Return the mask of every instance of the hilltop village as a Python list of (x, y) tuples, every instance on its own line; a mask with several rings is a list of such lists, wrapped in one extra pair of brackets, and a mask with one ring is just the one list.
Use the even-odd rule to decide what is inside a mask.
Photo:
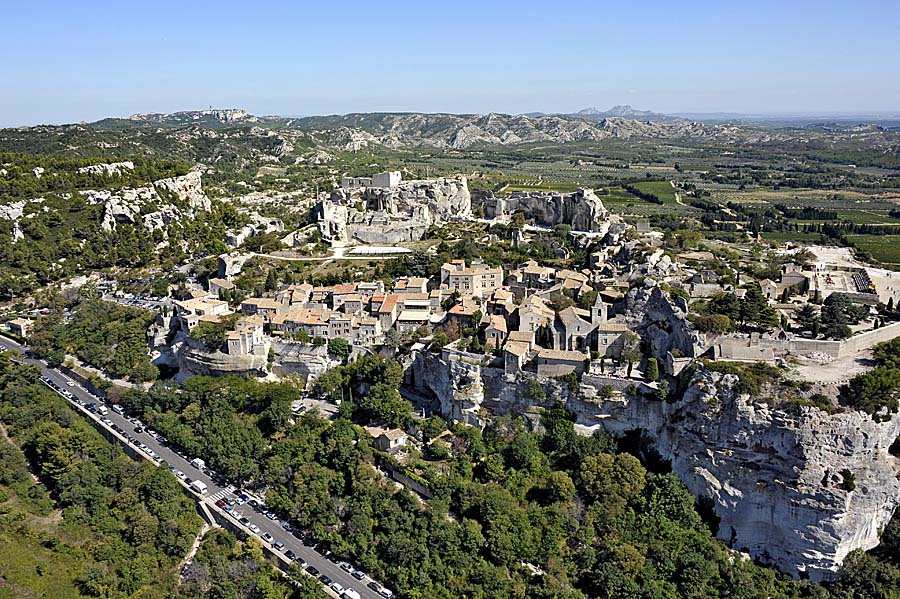
[[(560, 405), (574, 415), (576, 431), (588, 436), (599, 429), (626, 436), (639, 429), (655, 440), (655, 450), (696, 496), (709, 498), (720, 521), (719, 536), (731, 546), (794, 575), (820, 580), (831, 577), (851, 550), (874, 548), (900, 497), (895, 441), (900, 433), (900, 418), (893, 394), (876, 392), (884, 364), (898, 351), (890, 341), (900, 335), (899, 288), (891, 272), (858, 262), (846, 249), (814, 246), (743, 250), (728, 244), (654, 230), (647, 221), (627, 222), (603, 206), (604, 190), (471, 192), (464, 175), (405, 181), (399, 171), (347, 178), (309, 205), (309, 222), (290, 232), (279, 218), (253, 213), (225, 236), (229, 250), (216, 257), (216, 270), (201, 277), (187, 260), (182, 284), (166, 287), (164, 297), (134, 297), (103, 276), (87, 278), (108, 301), (150, 308), (155, 315), (146, 333), (152, 362), (181, 382), (195, 375), (239, 375), (271, 381), (300, 381), (309, 400), (294, 413), (313, 407), (333, 416), (341, 407), (320, 381), (326, 374), (371, 355), (396, 359), (403, 369), (400, 396), (413, 407), (413, 421), (435, 414), (451, 422), (482, 428), (498, 416), (514, 415), (539, 428), (543, 411)], [(368, 427), (376, 447), (395, 457), (400, 479), (427, 498), (431, 492), (409, 472), (400, 474), (406, 454), (418, 447), (415, 424), (380, 422)], [(278, 280), (274, 269), (260, 270), (260, 261), (321, 264), (346, 260), (352, 265), (322, 280)], [(115, 195), (105, 199), (108, 227), (138, 220)], [(274, 238), (296, 251), (291, 255), (247, 250), (258, 238)], [(187, 186), (173, 181), (199, 211), (204, 209), (197, 174)], [(11, 333), (27, 339), (34, 321), (20, 318), (7, 323)], [(264, 283), (247, 285), (248, 269), (266, 274)], [(438, 236), (440, 244), (415, 245)]]

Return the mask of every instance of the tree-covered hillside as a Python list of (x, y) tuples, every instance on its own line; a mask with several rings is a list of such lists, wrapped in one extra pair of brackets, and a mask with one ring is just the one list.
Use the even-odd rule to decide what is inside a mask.
[[(196, 217), (171, 220), (163, 227), (150, 228), (141, 224), (140, 217), (158, 210), (163, 198), (166, 205), (186, 213), (187, 209), (175, 194), (151, 187), (154, 181), (184, 174), (188, 170), (183, 162), (133, 159), (134, 169), (120, 169), (117, 174), (79, 173), (77, 169), (100, 163), (94, 160), (22, 154), (0, 154), (0, 297), (0, 301), (22, 296), (34, 289), (62, 279), (109, 267), (140, 267), (159, 261), (173, 263), (189, 252), (202, 250), (208, 253), (224, 251), (225, 227), (234, 225), (238, 219), (233, 205), (213, 200), (212, 211), (197, 211)], [(135, 222), (120, 222), (113, 228), (101, 226), (106, 215), (106, 203), (92, 200), (87, 191), (152, 188), (161, 200), (142, 204)]]
[(168, 470), (127, 458), (118, 445), (110, 443), (59, 397), (41, 384), (37, 367), (16, 365), (5, 353), (0, 356), (0, 422), (4, 434), (0, 444), (0, 597), (122, 597), (167, 598), (173, 596), (177, 574), (176, 564), (185, 556), (202, 523), (194, 505)]
[[(232, 478), (266, 490), (266, 502), (317, 541), (412, 598), (701, 598), (893, 598), (900, 590), (900, 570), (895, 557), (897, 520), (889, 526), (877, 557), (860, 552), (851, 553), (840, 581), (827, 586), (793, 581), (741, 557), (713, 536), (714, 522), (672, 473), (649, 469), (631, 453), (639, 447), (629, 439), (615, 439), (601, 432), (587, 438), (576, 435), (570, 415), (561, 409), (544, 412), (544, 433), (527, 430), (519, 419), (499, 418), (483, 432), (471, 427), (453, 427), (450, 445), (430, 444), (401, 465), (373, 448), (369, 436), (359, 425), (385, 416), (400, 369), (379, 357), (367, 357), (329, 377), (328, 388), (343, 395), (342, 418), (331, 422), (311, 413), (291, 419), (289, 407), (294, 394), (289, 387), (228, 378), (194, 377), (181, 388), (157, 384), (148, 392), (133, 390), (122, 398), (123, 403), (188, 452), (203, 455), (214, 468)], [(396, 488), (381, 472), (397, 466), (429, 488), (435, 497), (426, 499)], [(426, 442), (446, 430), (439, 418), (421, 423)]]

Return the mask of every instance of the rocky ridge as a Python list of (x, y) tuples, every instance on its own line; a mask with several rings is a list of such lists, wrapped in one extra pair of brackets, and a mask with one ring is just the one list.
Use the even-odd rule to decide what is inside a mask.
[[(200, 173), (195, 170), (185, 175), (155, 181), (152, 186), (117, 190), (89, 190), (80, 192), (89, 204), (104, 204), (104, 211), (101, 227), (107, 231), (114, 231), (118, 224), (140, 224), (149, 231), (160, 230), (165, 231), (168, 225), (183, 218), (191, 218), (199, 211), (210, 211), (212, 202), (203, 193)], [(176, 201), (181, 207), (173, 204), (172, 200)], [(153, 207), (153, 211), (145, 211), (149, 207)]]
[(473, 199), (473, 206), (484, 210), (485, 215), (490, 218), (496, 217), (502, 214), (524, 213), (527, 222), (548, 228), (558, 224), (566, 224), (576, 231), (605, 232), (611, 223), (622, 222), (620, 218), (612, 214), (606, 209), (598, 196), (591, 189), (580, 189), (572, 193), (556, 193), (536, 191), (523, 192), (519, 191), (514, 192), (508, 197), (497, 197), (491, 192), (477, 194)]
[[(793, 575), (818, 580), (834, 578), (847, 554), (854, 549), (870, 550), (900, 503), (900, 460), (888, 451), (900, 434), (900, 413), (881, 423), (862, 412), (829, 413), (810, 406), (777, 407), (737, 391), (737, 376), (710, 371), (697, 361), (682, 371), (684, 386), (666, 401), (659, 401), (650, 387), (634, 380), (603, 375), (592, 369), (574, 391), (562, 382), (525, 373), (506, 375), (502, 368), (491, 366), (482, 358), (445, 348), (441, 354), (418, 352), (408, 366), (408, 381), (424, 395), (432, 395), (446, 418), (482, 427), (487, 413), (521, 415), (538, 425), (541, 409), (561, 404), (576, 415), (579, 430), (588, 431), (601, 427), (618, 434), (639, 428), (655, 439), (657, 450), (695, 495), (711, 499), (720, 522), (717, 535), (732, 548), (742, 550)], [(671, 372), (673, 349), (686, 353), (702, 344), (680, 307), (668, 300), (660, 288), (652, 284), (630, 293), (628, 318)], [(544, 397), (536, 400), (528, 389), (536, 378), (544, 387)]]
[(431, 225), (441, 224), (454, 217), (471, 215), (471, 196), (465, 176), (459, 176), (427, 180), (404, 181), (391, 188), (366, 187), (351, 189), (338, 188), (333, 191), (330, 198), (319, 203), (313, 212), (323, 237), (330, 242), (380, 244), (419, 240)]

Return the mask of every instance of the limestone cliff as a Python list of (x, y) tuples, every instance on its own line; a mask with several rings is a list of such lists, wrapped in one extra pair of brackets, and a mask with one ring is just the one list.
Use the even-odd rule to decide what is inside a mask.
[(482, 208), (489, 219), (520, 212), (524, 214), (527, 222), (538, 226), (549, 227), (559, 224), (569, 224), (573, 230), (605, 233), (612, 222), (619, 222), (619, 218), (609, 213), (598, 196), (590, 189), (580, 189), (572, 193), (559, 193), (535, 191), (524, 192), (520, 191), (514, 192), (508, 197), (496, 197), (490, 192), (478, 194), (475, 203), (476, 207)]
[(626, 320), (647, 344), (650, 355), (657, 358), (664, 364), (668, 362), (668, 355), (673, 352), (688, 357), (697, 357), (706, 350), (706, 339), (687, 318), (687, 305), (683, 298), (678, 297), (672, 302), (654, 280), (647, 278), (642, 286), (632, 288), (627, 294), (625, 300)]
[(660, 402), (633, 380), (586, 374), (575, 392), (556, 380), (542, 379), (547, 398), (537, 401), (528, 393), (529, 374), (505, 375), (500, 368), (478, 366), (468, 360), (456, 359), (446, 351), (440, 356), (426, 352), (417, 356), (410, 367), (410, 380), (421, 392), (433, 394), (447, 418), (482, 426), (492, 414), (517, 414), (536, 421), (541, 408), (562, 404), (576, 415), (581, 429), (601, 426), (617, 434), (640, 428), (656, 439), (657, 450), (672, 463), (672, 468), (695, 495), (710, 497), (721, 520), (718, 534), (723, 541), (795, 576), (805, 575), (816, 581), (832, 577), (850, 550), (869, 549), (878, 544), (878, 535), (900, 503), (900, 461), (887, 451), (900, 432), (900, 414), (880, 424), (858, 411), (831, 415), (815, 408), (799, 407), (789, 413), (735, 392), (736, 377), (697, 367), (683, 395), (674, 403)]
[[(231, 375), (265, 377), (273, 375), (277, 378), (290, 374), (300, 375), (304, 380), (312, 381), (324, 372), (340, 363), (329, 356), (326, 348), (267, 338), (267, 344), (256, 353), (234, 355), (219, 351), (212, 351), (180, 330), (175, 318), (160, 316), (147, 332), (153, 363), (177, 371), (175, 379), (182, 381), (192, 376), (210, 375), (215, 376)], [(270, 367), (266, 346), (274, 349), (274, 360)]]
[(104, 213), (101, 227), (108, 232), (114, 230), (118, 224), (140, 224), (148, 230), (164, 230), (171, 223), (181, 219), (191, 218), (199, 211), (210, 211), (212, 202), (203, 193), (200, 173), (195, 170), (185, 175), (160, 180), (147, 187), (127, 188), (118, 190), (84, 191), (80, 192), (89, 204), (104, 204)]
[(329, 199), (319, 203), (314, 212), (324, 238), (332, 242), (347, 243), (357, 242), (375, 244), (395, 243), (420, 239), (430, 226), (441, 224), (456, 216), (467, 216), (471, 214), (471, 198), (465, 176), (429, 180), (405, 181), (393, 187), (368, 187), (334, 190)]

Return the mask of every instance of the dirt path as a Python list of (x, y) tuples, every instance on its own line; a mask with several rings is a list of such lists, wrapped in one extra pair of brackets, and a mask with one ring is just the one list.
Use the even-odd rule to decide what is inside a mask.
[[(675, 191), (674, 194), (676, 203), (680, 205), (685, 206), (685, 205), (681, 198), (681, 194), (677, 191)], [(678, 189), (677, 188), (674, 181), (670, 181), (670, 183), (673, 188), (674, 189)]]

